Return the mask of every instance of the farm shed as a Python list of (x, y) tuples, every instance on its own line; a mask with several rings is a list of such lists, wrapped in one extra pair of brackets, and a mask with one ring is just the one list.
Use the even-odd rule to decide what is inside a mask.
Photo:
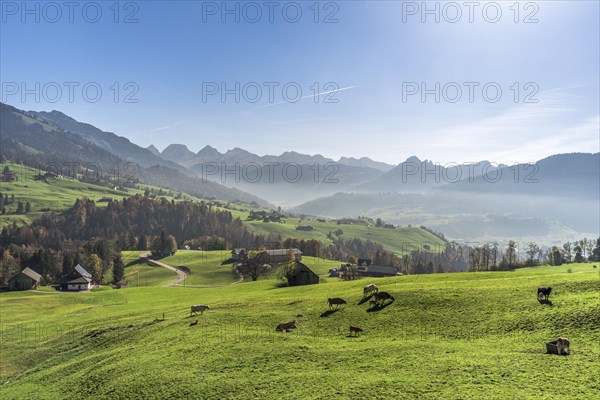
[(8, 290), (12, 291), (25, 290), (37, 289), (39, 286), (41, 275), (31, 269), (28, 267), (11, 277), (7, 282)]
[(298, 261), (296, 261), (293, 269), (288, 276), (288, 282), (289, 286), (294, 286), (314, 284), (319, 284), (319, 276), (316, 274), (304, 264)]
[(277, 249), (273, 250), (265, 250), (265, 251), (269, 257), (269, 264), (278, 264), (287, 261), (291, 259), (299, 262), (302, 258), (302, 252), (298, 249)]

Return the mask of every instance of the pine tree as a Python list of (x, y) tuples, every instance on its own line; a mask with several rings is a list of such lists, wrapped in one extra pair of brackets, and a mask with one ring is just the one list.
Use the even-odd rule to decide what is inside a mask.
[(123, 281), (124, 277), (124, 266), (121, 253), (119, 253), (115, 256), (114, 260), (113, 269), (113, 283), (118, 286), (120, 287), (120, 283)]
[(72, 256), (70, 253), (66, 253), (63, 259), (62, 272), (63, 275), (68, 275), (72, 272), (74, 265), (74, 261)]

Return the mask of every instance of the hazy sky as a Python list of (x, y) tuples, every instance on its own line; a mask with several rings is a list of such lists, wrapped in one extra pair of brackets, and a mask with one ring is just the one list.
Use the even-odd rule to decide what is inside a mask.
[(238, 146), (259, 154), (278, 154), (290, 150), (338, 158), (342, 156), (365, 156), (395, 164), (413, 155), (441, 162), (466, 162), (484, 159), (506, 163), (534, 161), (553, 153), (600, 150), (599, 109), (599, 1), (570, 1), (502, 2), (479, 2), (471, 8), (463, 2), (427, 2), (428, 14), (422, 8), (422, 2), (380, 1), (309, 2), (166, 2), (158, 1), (116, 2), (28, 3), (3, 1), (0, 42), (1, 101), (27, 110), (59, 110), (79, 120), (126, 137), (143, 146), (154, 144), (161, 150), (171, 143), (184, 143), (194, 152), (208, 144), (222, 151)]

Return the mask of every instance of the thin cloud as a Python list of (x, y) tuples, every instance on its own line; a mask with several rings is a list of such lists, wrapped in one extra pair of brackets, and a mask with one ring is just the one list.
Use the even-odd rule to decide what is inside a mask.
[(350, 86), (346, 87), (332, 90), (318, 93), (319, 94), (313, 94), (300, 97), (297, 101), (293, 102), (294, 103), (287, 101), (283, 101), (267, 104), (251, 108), (246, 111), (256, 110), (284, 104), (296, 103), (300, 101), (309, 98), (321, 97), (320, 96), (343, 91), (351, 89), (357, 86)]
[(166, 130), (171, 129), (182, 124), (183, 124), (184, 121), (179, 121), (170, 125), (159, 127), (144, 131), (140, 132), (141, 133), (151, 133)]

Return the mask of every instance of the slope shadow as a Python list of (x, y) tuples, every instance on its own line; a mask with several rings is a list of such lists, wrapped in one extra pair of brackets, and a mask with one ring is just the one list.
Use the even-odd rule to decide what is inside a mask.
[(380, 311), (384, 309), (393, 303), (395, 302), (393, 301), (391, 301), (380, 305), (376, 305), (371, 307), (368, 309), (367, 308), (367, 312), (376, 312)]
[(334, 309), (328, 310), (324, 312), (319, 316), (321, 317), (327, 317), (339, 311), (340, 309), (339, 307), (338, 309)]
[(361, 305), (370, 300), (374, 295), (375, 294), (371, 294), (367, 297), (363, 297), (357, 304), (357, 305)]

